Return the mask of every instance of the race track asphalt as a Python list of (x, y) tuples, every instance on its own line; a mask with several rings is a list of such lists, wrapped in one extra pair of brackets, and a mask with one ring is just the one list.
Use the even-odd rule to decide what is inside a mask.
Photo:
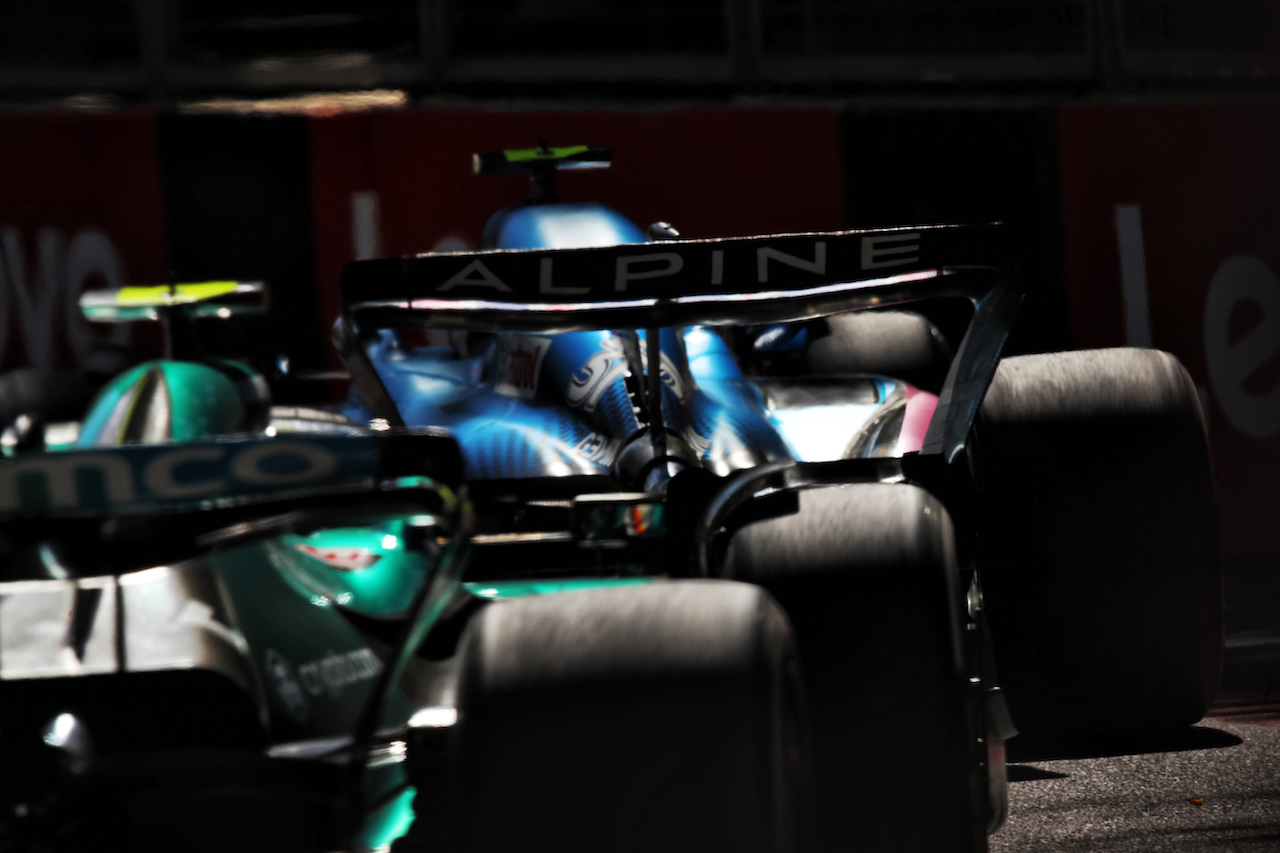
[(1015, 740), (1010, 749), (1010, 818), (1005, 828), (991, 838), (991, 853), (1271, 853), (1280, 853), (1280, 566), (1273, 562), (1236, 563), (1227, 567), (1227, 645), (1223, 679), (1217, 702), (1205, 721), (1180, 733), (1134, 748), (1020, 749)]
[(991, 838), (992, 853), (1083, 853), (1087, 851), (1114, 851), (1118, 853), (1257, 853), (1280, 851), (1280, 713), (1250, 718), (1211, 718), (1174, 739), (1160, 752), (1010, 763), (1010, 820), (1004, 829)]

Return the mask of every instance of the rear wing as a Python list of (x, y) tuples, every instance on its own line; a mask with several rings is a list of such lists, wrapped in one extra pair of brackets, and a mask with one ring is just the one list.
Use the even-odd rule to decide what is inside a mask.
[(462, 459), (454, 439), (441, 430), (421, 430), (413, 432), (326, 436), (300, 435), (283, 438), (242, 437), (176, 444), (119, 446), (26, 454), (0, 461), (0, 523), (40, 518), (62, 519), (213, 511), (251, 505), (375, 491), (403, 478), (426, 477), (451, 490), (462, 484)]
[(456, 532), (465, 505), (460, 501), (463, 467), (461, 454), (453, 438), (440, 429), (408, 432), (386, 431), (361, 435), (302, 435), (274, 438), (252, 436), (166, 445), (134, 445), (26, 454), (0, 461), (0, 552), (5, 560), (45, 562), (48, 542), (79, 571), (107, 573), (187, 559), (208, 550), (282, 533), (303, 533), (324, 527), (356, 526), (394, 516)]
[(1002, 229), (997, 225), (950, 225), (859, 231), (775, 235), (728, 239), (664, 241), (660, 243), (564, 250), (498, 250), (352, 262), (345, 268), (341, 284), (344, 310), (357, 327), (424, 326), (480, 330), (555, 332), (611, 328), (780, 322), (943, 295), (978, 296), (991, 288), (1006, 266)]
[(262, 315), (268, 312), (269, 293), (263, 281), (205, 281), (149, 286), (130, 286), (115, 290), (97, 290), (84, 292), (79, 299), (82, 314), (90, 321), (116, 323), (140, 321), (160, 321), (164, 330), (164, 349), (166, 358), (191, 358), (197, 355), (197, 341), (193, 326), (195, 321), (205, 319), (223, 320), (248, 315)]
[(922, 451), (955, 458), (988, 385), (1021, 298), (1011, 283), (1004, 230), (999, 224), (918, 226), (874, 230), (789, 234), (557, 250), (497, 250), (351, 262), (344, 270), (341, 288), (343, 311), (336, 343), (372, 411), (395, 426), (403, 421), (358, 341), (362, 330), (400, 326), (549, 333), (603, 329), (778, 323), (944, 296), (963, 296), (976, 302), (975, 318), (957, 353)]
[(610, 148), (602, 146), (577, 145), (551, 148), (540, 140), (539, 147), (531, 149), (514, 149), (480, 152), (473, 155), (473, 170), (476, 175), (493, 174), (532, 173), (544, 168), (555, 169), (591, 169), (608, 167), (612, 160)]
[(523, 173), (529, 174), (531, 181), (529, 201), (538, 203), (555, 202), (554, 177), (557, 170), (606, 168), (612, 163), (611, 151), (607, 147), (580, 145), (551, 148), (540, 137), (537, 149), (487, 151), (473, 155), (473, 168), (476, 175)]
[(87, 291), (80, 296), (80, 307), (86, 319), (98, 322), (127, 322), (163, 319), (165, 312), (181, 311), (194, 318), (213, 317), (223, 319), (236, 315), (265, 313), (267, 293), (263, 282), (209, 281), (150, 286), (134, 286), (113, 290)]

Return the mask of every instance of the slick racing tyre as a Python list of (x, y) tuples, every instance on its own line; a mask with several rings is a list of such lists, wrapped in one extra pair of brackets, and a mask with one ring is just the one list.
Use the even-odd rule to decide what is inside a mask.
[(970, 853), (986, 849), (990, 795), (1003, 796), (1004, 772), (1002, 757), (989, 790), (980, 695), (968, 631), (950, 516), (935, 498), (915, 486), (873, 483), (814, 488), (757, 499), (730, 517), (728, 542), (722, 563), (724, 576), (762, 585), (776, 597), (792, 622), (799, 646), (812, 726), (822, 851), (848, 850)]
[(923, 390), (938, 394), (943, 384), (951, 361), (951, 351), (941, 332), (924, 316), (915, 312), (892, 310), (873, 310), (834, 315), (825, 319), (828, 334), (815, 338), (804, 354), (805, 370), (810, 373), (827, 374), (872, 373), (903, 380)]
[(775, 852), (798, 850), (809, 771), (798, 669), (786, 617), (767, 593), (756, 587), (719, 581), (662, 581), (639, 586), (585, 590), (491, 604), (474, 618), (462, 640), (458, 746), (458, 833), (463, 851), (644, 851), (648, 853), (721, 850)]
[(1213, 699), (1222, 667), (1223, 599), (1217, 512), (1204, 421), (1195, 388), (1183, 366), (1170, 354), (1153, 350), (1114, 349), (1020, 356), (1002, 360), (982, 406), (977, 427), (977, 463), (982, 499), (978, 558), (1000, 677), (1016, 727), (1029, 737), (1169, 731), (1199, 721)]

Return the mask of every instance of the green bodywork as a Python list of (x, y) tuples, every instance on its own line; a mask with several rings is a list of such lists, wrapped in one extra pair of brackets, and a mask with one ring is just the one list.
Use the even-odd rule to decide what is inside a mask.
[[(271, 710), (271, 741), (276, 743), (351, 735), (383, 665), (380, 659), (340, 611), (341, 592), (331, 597), (315, 593), (308, 587), (328, 578), (330, 568), (275, 539), (212, 555), (208, 560), (224, 593), (230, 622), (244, 639)], [(386, 764), (366, 771), (365, 801), (376, 802), (400, 788), (404, 790), (367, 817), (359, 835), (360, 845), (369, 850), (384, 848), (405, 832), (413, 819), (413, 792), (402, 764)], [(398, 550), (394, 571), (382, 563), (348, 574), (354, 581), (352, 588), (369, 592), (358, 600), (375, 602), (380, 606), (403, 614), (429, 564), (420, 553)], [(397, 692), (384, 710), (383, 727), (403, 725), (415, 710), (407, 698)], [(385, 535), (371, 530), (337, 530), (326, 532), (347, 541), (377, 546)]]
[[(281, 571), (316, 601), (330, 602), (365, 615), (380, 617), (397, 617), (403, 615), (421, 581), (424, 569), (421, 554), (405, 548), (405, 523), (393, 521), (377, 528), (343, 528), (317, 531), (305, 537), (288, 535), (268, 544)], [(339, 568), (324, 560), (324, 555), (336, 552), (350, 552), (364, 557), (369, 564), (352, 568)]]
[(83, 448), (109, 446), (125, 443), (132, 427), (135, 444), (191, 441), (239, 432), (245, 419), (245, 406), (235, 384), (224, 372), (200, 363), (173, 361), (153, 361), (139, 365), (115, 378), (102, 389), (86, 417), (74, 446)]
[[(430, 566), (429, 555), (405, 547), (404, 523), (391, 521), (382, 526), (325, 530), (306, 536), (285, 536), (211, 554), (203, 559), (218, 586), (229, 627), (241, 637), (257, 676), (272, 743), (351, 735), (383, 663), (340, 610), (344, 608), (375, 618), (403, 616)], [(246, 410), (232, 377), (250, 369), (233, 363), (216, 366), (167, 360), (144, 363), (115, 378), (101, 391), (84, 422), (74, 448), (99, 447), (123, 444), (129, 426), (141, 416), (165, 421), (140, 427), (147, 443), (195, 441), (239, 432)], [(390, 799), (370, 815), (359, 834), (359, 843), (368, 850), (384, 848), (405, 832), (412, 819), (412, 787), (395, 796), (394, 790), (408, 785), (402, 765), (390, 764), (371, 769), (366, 775), (366, 798), (373, 803), (390, 794)], [(297, 546), (362, 549), (379, 558), (365, 568), (341, 571), (299, 550)], [(384, 726), (402, 725), (415, 710), (404, 696), (397, 693), (385, 709)], [(150, 412), (139, 410), (150, 401)]]
[[(406, 521), (391, 519), (377, 524), (320, 530), (306, 535), (284, 535), (212, 553), (197, 560), (217, 586), (222, 618), (241, 641), (236, 643), (256, 674), (256, 696), (272, 744), (351, 735), (383, 666), (380, 656), (344, 612), (381, 620), (402, 619), (432, 566), (433, 552), (410, 547)], [(71, 450), (131, 443), (177, 443), (202, 440), (242, 432), (246, 408), (236, 384), (254, 378), (249, 368), (233, 363), (209, 364), (160, 360), (140, 365), (114, 379), (99, 393)], [(368, 816), (357, 840), (367, 850), (383, 849), (406, 831), (413, 818), (413, 795), (402, 765), (392, 763), (370, 769), (365, 776), (365, 801), (384, 803)], [(574, 589), (649, 582), (647, 577), (540, 580), (535, 582), (465, 583), (461, 592), (485, 600), (551, 594)], [(415, 710), (408, 698), (398, 692), (384, 710), (383, 727), (403, 725)]]
[(473, 596), (488, 600), (499, 600), (524, 597), (534, 595), (545, 595), (584, 589), (648, 584), (653, 581), (653, 577), (636, 577), (602, 578), (590, 577), (532, 581), (515, 581), (467, 583), (462, 584)]

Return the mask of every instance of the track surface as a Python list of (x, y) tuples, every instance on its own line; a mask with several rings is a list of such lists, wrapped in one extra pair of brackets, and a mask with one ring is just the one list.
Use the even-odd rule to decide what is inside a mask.
[[(992, 853), (1075, 853), (1082, 851), (1213, 853), (1259, 853), (1280, 850), (1280, 714), (1247, 723), (1231, 718), (1211, 718), (1168, 744), (1164, 752), (1011, 763), (1011, 820), (991, 841)], [(1200, 797), (1202, 806), (1188, 801)]]
[(1227, 567), (1227, 653), (1220, 697), (1210, 717), (1195, 727), (1156, 742), (1108, 746), (1103, 744), (1033, 748), (1012, 742), (1010, 753), (1010, 821), (991, 841), (991, 853), (1082, 853), (1086, 851), (1161, 853), (1280, 853), (1280, 566), (1273, 562), (1236, 563)]

